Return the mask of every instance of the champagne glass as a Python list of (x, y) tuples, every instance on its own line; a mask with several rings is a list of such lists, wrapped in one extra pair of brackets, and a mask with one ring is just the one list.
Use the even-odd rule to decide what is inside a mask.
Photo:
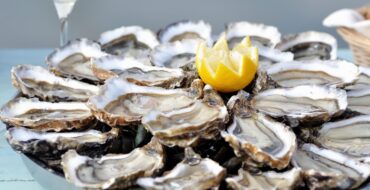
[(68, 39), (68, 17), (69, 15), (72, 11), (75, 4), (77, 0), (53, 0), (57, 13), (58, 17), (60, 21), (60, 46), (64, 45), (67, 43)]

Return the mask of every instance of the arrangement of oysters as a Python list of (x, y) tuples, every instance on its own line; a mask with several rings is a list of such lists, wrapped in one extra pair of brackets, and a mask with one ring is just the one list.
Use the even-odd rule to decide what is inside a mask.
[(29, 65), (17, 65), (11, 71), (12, 83), (19, 91), (18, 95), (0, 109), (0, 118), (7, 126), (6, 138), (14, 149), (42, 162), (51, 169), (65, 176), (66, 180), (81, 188), (90, 189), (222, 189), (344, 189), (367, 188), (370, 171), (370, 98), (370, 68), (359, 67), (347, 61), (337, 59), (337, 44), (335, 38), (326, 33), (311, 31), (282, 36), (276, 27), (243, 21), (226, 24), (225, 32), (230, 48), (246, 36), (250, 36), (253, 44), (258, 47), (260, 56), (259, 69), (252, 84), (237, 93), (221, 94), (202, 82), (194, 65), (195, 53), (199, 42), (204, 41), (211, 46), (213, 42), (211, 25), (203, 21), (183, 21), (164, 26), (157, 34), (139, 26), (126, 26), (102, 33), (97, 42), (84, 39), (77, 39), (57, 49), (46, 58), (47, 68)]

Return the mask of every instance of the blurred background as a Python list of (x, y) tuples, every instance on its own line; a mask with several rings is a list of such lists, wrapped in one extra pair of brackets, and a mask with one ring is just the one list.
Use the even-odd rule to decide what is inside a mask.
[[(322, 21), (327, 15), (335, 10), (342, 8), (355, 8), (369, 3), (368, 0), (273, 0), (266, 1), (250, 0), (130, 0), (79, 0), (70, 16), (70, 30), (69, 34), (70, 38), (86, 37), (90, 39), (98, 39), (100, 33), (123, 25), (141, 25), (156, 31), (160, 28), (175, 21), (186, 19), (191, 19), (195, 20), (202, 19), (211, 23), (213, 27), (213, 31), (216, 35), (221, 32), (226, 22), (244, 20), (252, 22), (260, 22), (271, 25), (276, 25), (283, 34), (300, 32), (307, 30), (315, 30), (328, 32), (336, 36), (339, 42), (339, 47), (346, 47), (345, 43), (338, 37), (334, 29), (330, 29), (322, 27)], [(47, 48), (59, 46), (59, 23), (52, 0), (1, 0), (0, 17), (0, 48)]]

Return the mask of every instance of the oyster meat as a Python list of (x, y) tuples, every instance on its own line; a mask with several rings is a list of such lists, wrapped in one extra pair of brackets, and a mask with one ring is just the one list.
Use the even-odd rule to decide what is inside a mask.
[(142, 117), (154, 108), (160, 111), (169, 111), (188, 106), (193, 103), (198, 97), (202, 96), (203, 83), (199, 80), (193, 81), (193, 87), (186, 89), (166, 89), (158, 87), (154, 87), (140, 86), (130, 83), (126, 80), (121, 78), (113, 78), (106, 81), (99, 95), (90, 98), (88, 106), (89, 105), (97, 119), (112, 126), (119, 125), (127, 125), (140, 122)]
[(66, 179), (70, 182), (79, 187), (91, 189), (121, 189), (129, 187), (135, 184), (137, 178), (142, 177), (148, 177), (157, 173), (164, 165), (164, 153), (162, 145), (153, 138), (150, 143), (141, 148), (137, 148), (127, 154), (111, 154), (103, 156), (104, 157), (94, 159), (86, 156), (81, 156), (74, 150), (70, 150), (62, 156), (62, 162), (61, 162)]
[(227, 143), (228, 142), (233, 149), (237, 156), (246, 156), (250, 157), (255, 161), (267, 165), (273, 168), (282, 169), (288, 166), (292, 155), (296, 148), (296, 137), (289, 127), (281, 123), (277, 122), (261, 113), (257, 113), (251, 110), (250, 110), (246, 92), (241, 91), (235, 96), (231, 97), (228, 104), (234, 115), (232, 124), (228, 127), (226, 131), (222, 131), (221, 134)]
[(327, 149), (323, 149), (316, 146), (312, 144), (303, 144), (302, 147), (297, 150), (293, 156), (293, 165), (302, 169), (304, 178), (307, 184), (310, 189), (350, 189), (355, 188), (362, 184), (369, 176), (370, 170), (370, 166), (343, 154)]
[(186, 77), (182, 69), (174, 69), (159, 67), (150, 66), (143, 64), (140, 60), (130, 57), (107, 56), (102, 58), (95, 60), (92, 66), (94, 74), (102, 81), (106, 80), (113, 77), (118, 76), (125, 79), (130, 82), (140, 85), (147, 86), (158, 86), (166, 88), (173, 88), (181, 86), (182, 82)]
[(268, 190), (282, 190), (293, 189), (299, 185), (302, 181), (301, 170), (297, 168), (293, 168), (287, 171), (279, 173), (280, 172), (271, 171), (263, 172), (259, 174), (253, 174), (246, 171), (242, 169), (239, 170), (239, 175), (238, 176), (226, 178), (226, 181), (229, 187), (234, 190), (242, 190), (251, 189), (255, 190), (259, 189)]
[(161, 43), (163, 43), (179, 41), (186, 39), (200, 39), (205, 40), (210, 46), (213, 42), (212, 37), (211, 38), (211, 33), (212, 29), (210, 24), (203, 21), (203, 20), (196, 21), (192, 21), (184, 20), (186, 21), (182, 21), (171, 24), (162, 29), (158, 32), (158, 36)]
[(60, 156), (68, 150), (70, 149), (74, 149), (81, 154), (86, 154), (92, 156), (98, 156), (104, 154), (110, 147), (113, 141), (117, 139), (119, 132), (118, 128), (113, 128), (109, 131), (105, 133), (95, 130), (89, 130), (78, 132), (41, 132), (21, 127), (14, 127), (9, 129), (6, 133), (6, 137), (9, 143), (14, 149), (22, 152), (34, 155), (39, 157), (46, 157), (50, 159), (60, 159)]
[(309, 85), (302, 85), (297, 87), (287, 88), (283, 88), (269, 89), (261, 92), (255, 96), (251, 101), (252, 107), (265, 114), (277, 118), (286, 118), (292, 127), (297, 126), (301, 121), (301, 124), (312, 124), (318, 122), (323, 122), (327, 121), (332, 117), (341, 114), (347, 107), (347, 96), (345, 91), (337, 88), (325, 86)]
[(359, 73), (358, 67), (352, 63), (342, 60), (308, 60), (306, 61), (301, 61), (283, 62), (272, 65), (267, 69), (267, 74), (282, 87), (293, 87), (301, 85), (332, 85), (338, 87), (343, 87), (349, 85), (353, 83), (358, 79)]
[(333, 60), (337, 58), (337, 42), (335, 38), (329, 34), (321, 32), (313, 31), (309, 31), (296, 34), (292, 34), (284, 36), (281, 41), (276, 47), (282, 51), (288, 51), (293, 52), (295, 60), (305, 60), (314, 59), (329, 60), (329, 59)]
[(164, 176), (153, 178), (139, 178), (137, 182), (140, 186), (146, 189), (151, 190), (170, 190), (168, 189), (186, 190), (190, 189), (195, 190), (204, 190), (208, 189), (217, 188), (219, 184), (226, 175), (226, 170), (222, 167), (216, 162), (208, 158), (201, 158), (198, 154), (194, 153), (191, 149), (187, 148), (185, 150), (185, 159), (181, 162), (176, 165), (172, 170), (167, 172)]
[(272, 48), (276, 46), (276, 44), (280, 42), (281, 35), (277, 28), (273, 26), (266, 25), (258, 23), (252, 23), (244, 21), (240, 21), (242, 22), (236, 22), (227, 24), (225, 33), (228, 40), (229, 46), (232, 48), (236, 44), (240, 42), (245, 36), (250, 36), (252, 41), (255, 45), (261, 46), (270, 47)]
[(46, 61), (49, 66), (50, 70), (54, 72), (57, 75), (68, 77), (75, 78), (79, 80), (83, 79), (87, 79), (92, 81), (96, 81), (97, 79), (93, 73), (91, 67), (91, 63), (93, 60), (107, 55), (105, 52), (101, 51), (101, 47), (98, 43), (85, 39), (76, 39), (78, 40), (71, 41), (64, 46), (57, 49), (49, 55), (46, 59)]
[(224, 128), (224, 123), (226, 123), (228, 119), (228, 114), (227, 109), (223, 102), (222, 98), (208, 85), (204, 89), (204, 96), (203, 100), (198, 100), (189, 106), (171, 110), (167, 112), (158, 111), (156, 108), (143, 117), (142, 122), (145, 127), (156, 137), (160, 140), (161, 143), (170, 146), (176, 145), (182, 147), (187, 147), (196, 144), (199, 139), (211, 139), (219, 134), (219, 130)]
[(330, 122), (323, 124), (321, 129), (318, 130), (317, 137), (314, 138), (316, 143), (328, 149), (332, 150), (356, 157), (370, 157), (370, 115), (362, 115), (360, 116), (356, 116), (351, 118), (338, 121), (334, 122)]
[(360, 72), (358, 79), (354, 84), (348, 86), (347, 85), (345, 89), (348, 90), (357, 90), (366, 88), (370, 88), (370, 67), (367, 67), (359, 66), (359, 74)]
[(11, 72), (13, 85), (18, 89), (24, 94), (30, 97), (36, 96), (42, 99), (53, 100), (63, 100), (86, 101), (92, 95), (98, 94), (99, 90), (99, 86), (92, 85), (82, 82), (76, 80), (63, 78), (56, 76), (52, 73), (42, 67), (38, 66), (26, 65), (19, 65), (14, 67), (13, 67)]
[(364, 114), (370, 114), (370, 88), (363, 88), (365, 89), (352, 90), (347, 92), (348, 109)]
[(95, 123), (95, 119), (90, 110), (85, 103), (79, 102), (61, 102), (55, 103), (40, 101), (36, 98), (29, 99), (25, 98), (18, 98), (13, 100), (12, 100), (2, 107), (0, 111), (0, 118), (3, 122), (16, 127), (25, 127), (34, 129), (40, 131), (62, 131), (74, 129), (82, 129), (90, 126)]
[(161, 44), (154, 48), (150, 55), (152, 63), (156, 66), (162, 67), (175, 68), (182, 68), (186, 70), (194, 70), (195, 68), (194, 63), (195, 65), (195, 56), (198, 44), (201, 40), (197, 39), (189, 39)]
[[(159, 44), (156, 36), (151, 30), (143, 28), (139, 26), (123, 26), (113, 30), (104, 32), (100, 36), (99, 42), (102, 44), (102, 49), (106, 52), (116, 55), (122, 55), (146, 59), (149, 53), (152, 49)], [(147, 64), (151, 64), (148, 61)]]

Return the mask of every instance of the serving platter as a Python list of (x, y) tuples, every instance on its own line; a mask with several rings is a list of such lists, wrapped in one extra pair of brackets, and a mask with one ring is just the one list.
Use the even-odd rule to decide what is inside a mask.
[(31, 156), (23, 154), (20, 154), (20, 158), (21, 157), (24, 164), (25, 165), (32, 176), (44, 189), (63, 190), (69, 189), (72, 190), (81, 190), (83, 189), (77, 187), (66, 181), (63, 175), (54, 171), (44, 164)]
[[(336, 128), (327, 126), (352, 122), (358, 131), (370, 127), (367, 123), (361, 128), (365, 113), (347, 105), (360, 101), (367, 101), (367, 97), (348, 102), (347, 93), (356, 82), (367, 84), (366, 76), (360, 79), (361, 71), (358, 66), (350, 62), (337, 59), (336, 39), (326, 33), (311, 31), (281, 37), (276, 27), (247, 22), (231, 23), (215, 43), (211, 37), (210, 25), (203, 21), (182, 21), (163, 28), (158, 35), (145, 28), (136, 26), (122, 27), (102, 33), (99, 42), (83, 39), (74, 40), (56, 50), (47, 57), (48, 69), (29, 65), (14, 66), (11, 72), (13, 85), (22, 93), (1, 108), (1, 120), (9, 125), (7, 139), (13, 149), (21, 152), (21, 157), (35, 179), (46, 189), (155, 189), (196, 186), (200, 189), (217, 188), (238, 189), (242, 187), (256, 188), (273, 179), (282, 179), (282, 183), (273, 183), (263, 188), (281, 188), (285, 189), (302, 188), (357, 188), (365, 185), (370, 173), (366, 149), (356, 143), (361, 139), (357, 131), (348, 142), (356, 144), (349, 151), (346, 144), (329, 144), (331, 134), (337, 135)], [(231, 56), (216, 64), (212, 61), (222, 53)], [(217, 73), (221, 71), (229, 76), (230, 82)], [(248, 67), (237, 76), (234, 70)], [(215, 65), (215, 75), (209, 74)], [(324, 161), (329, 167), (319, 167)], [(246, 77), (251, 81), (240, 81)], [(244, 59), (235, 59), (242, 55)]]

